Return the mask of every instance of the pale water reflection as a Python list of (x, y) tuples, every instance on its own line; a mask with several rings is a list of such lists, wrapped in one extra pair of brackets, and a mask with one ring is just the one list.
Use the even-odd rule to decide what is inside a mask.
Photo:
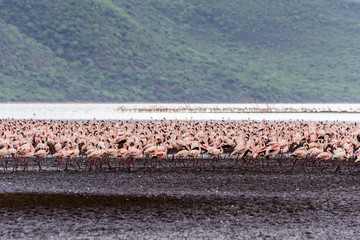
[[(54, 103), (40, 104), (5, 103), (0, 105), (0, 119), (18, 119), (73, 120), (141, 120), (141, 121), (166, 119), (171, 120), (233, 120), (254, 120), (259, 121), (265, 119), (270, 121), (287, 120), (326, 121), (360, 121), (360, 104), (263, 104), (186, 104), (187, 107), (202, 107), (206, 108), (206, 112), (183, 112), (179, 111), (161, 112), (150, 110), (156, 108), (183, 108), (185, 104), (113, 104), (103, 104), (87, 103), (85, 104), (71, 103), (52, 104)], [(259, 108), (273, 109), (281, 112), (271, 113), (248, 112), (244, 113), (232, 112), (219, 112), (219, 108), (226, 108), (230, 109), (243, 108), (253, 109), (258, 107)], [(294, 113), (281, 111), (289, 108), (299, 110), (310, 109), (318, 112), (309, 112), (305, 113), (301, 112)], [(139, 108), (144, 109), (148, 108), (150, 111), (136, 111)], [(210, 109), (217, 109), (215, 112)], [(130, 111), (131, 109), (135, 109), (135, 111)]]

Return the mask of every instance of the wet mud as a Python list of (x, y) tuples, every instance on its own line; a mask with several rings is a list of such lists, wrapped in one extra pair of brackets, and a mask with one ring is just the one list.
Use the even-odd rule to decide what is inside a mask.
[(135, 172), (105, 169), (94, 171), (57, 171), (53, 170), (20, 172), (0, 171), (0, 239), (111, 239), (115, 238), (124, 239), (360, 239), (360, 175), (357, 171), (348, 172), (344, 170), (336, 174), (332, 171), (313, 171), (305, 173), (299, 168), (293, 173), (286, 171), (278, 173), (275, 168), (265, 172), (233, 167), (226, 164), (215, 169), (209, 168), (137, 168)]

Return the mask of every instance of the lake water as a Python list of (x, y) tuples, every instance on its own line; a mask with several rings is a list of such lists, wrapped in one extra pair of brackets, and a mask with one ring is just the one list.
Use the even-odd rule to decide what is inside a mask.
[[(260, 121), (264, 119), (271, 121), (286, 120), (327, 121), (349, 121), (351, 122), (360, 120), (360, 104), (146, 104), (142, 103), (126, 104), (109, 104), (87, 103), (83, 104), (75, 103), (48, 103), (44, 104), (18, 103), (5, 103), (0, 105), (0, 119), (18, 119), (73, 120), (137, 120), (142, 121), (167, 119), (172, 120), (233, 120), (237, 121), (242, 120), (255, 120)], [(239, 112), (239, 108), (242, 111), (247, 112)], [(264, 113), (262, 110), (269, 111)]]

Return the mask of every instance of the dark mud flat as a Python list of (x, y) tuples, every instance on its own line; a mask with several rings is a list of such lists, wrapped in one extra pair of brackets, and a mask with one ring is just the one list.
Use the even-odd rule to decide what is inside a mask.
[(156, 169), (140, 168), (133, 172), (104, 170), (92, 172), (35, 171), (11, 173), (7, 172), (0, 172), (0, 239), (54, 238), (87, 239), (110, 239), (114, 238), (125, 239), (360, 239), (360, 174), (344, 172), (335, 175), (332, 171), (305, 173), (298, 171), (294, 173), (270, 171), (266, 173), (223, 166), (214, 170), (194, 168)]

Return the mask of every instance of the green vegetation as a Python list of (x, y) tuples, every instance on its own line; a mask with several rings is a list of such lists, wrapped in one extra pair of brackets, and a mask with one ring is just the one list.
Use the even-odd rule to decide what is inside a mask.
[(360, 48), (358, 42), (360, 38), (360, 2), (352, 0), (306, 0), (298, 1), (276, 0), (265, 1), (255, 0), (146, 0), (66, 0), (62, 1), (44, 0), (0, 0), (0, 80), (1, 84), (0, 101), (90, 101), (125, 102), (132, 101), (157, 102), (251, 102), (255, 99), (260, 102), (360, 102), (360, 86), (358, 78), (360, 71)]

